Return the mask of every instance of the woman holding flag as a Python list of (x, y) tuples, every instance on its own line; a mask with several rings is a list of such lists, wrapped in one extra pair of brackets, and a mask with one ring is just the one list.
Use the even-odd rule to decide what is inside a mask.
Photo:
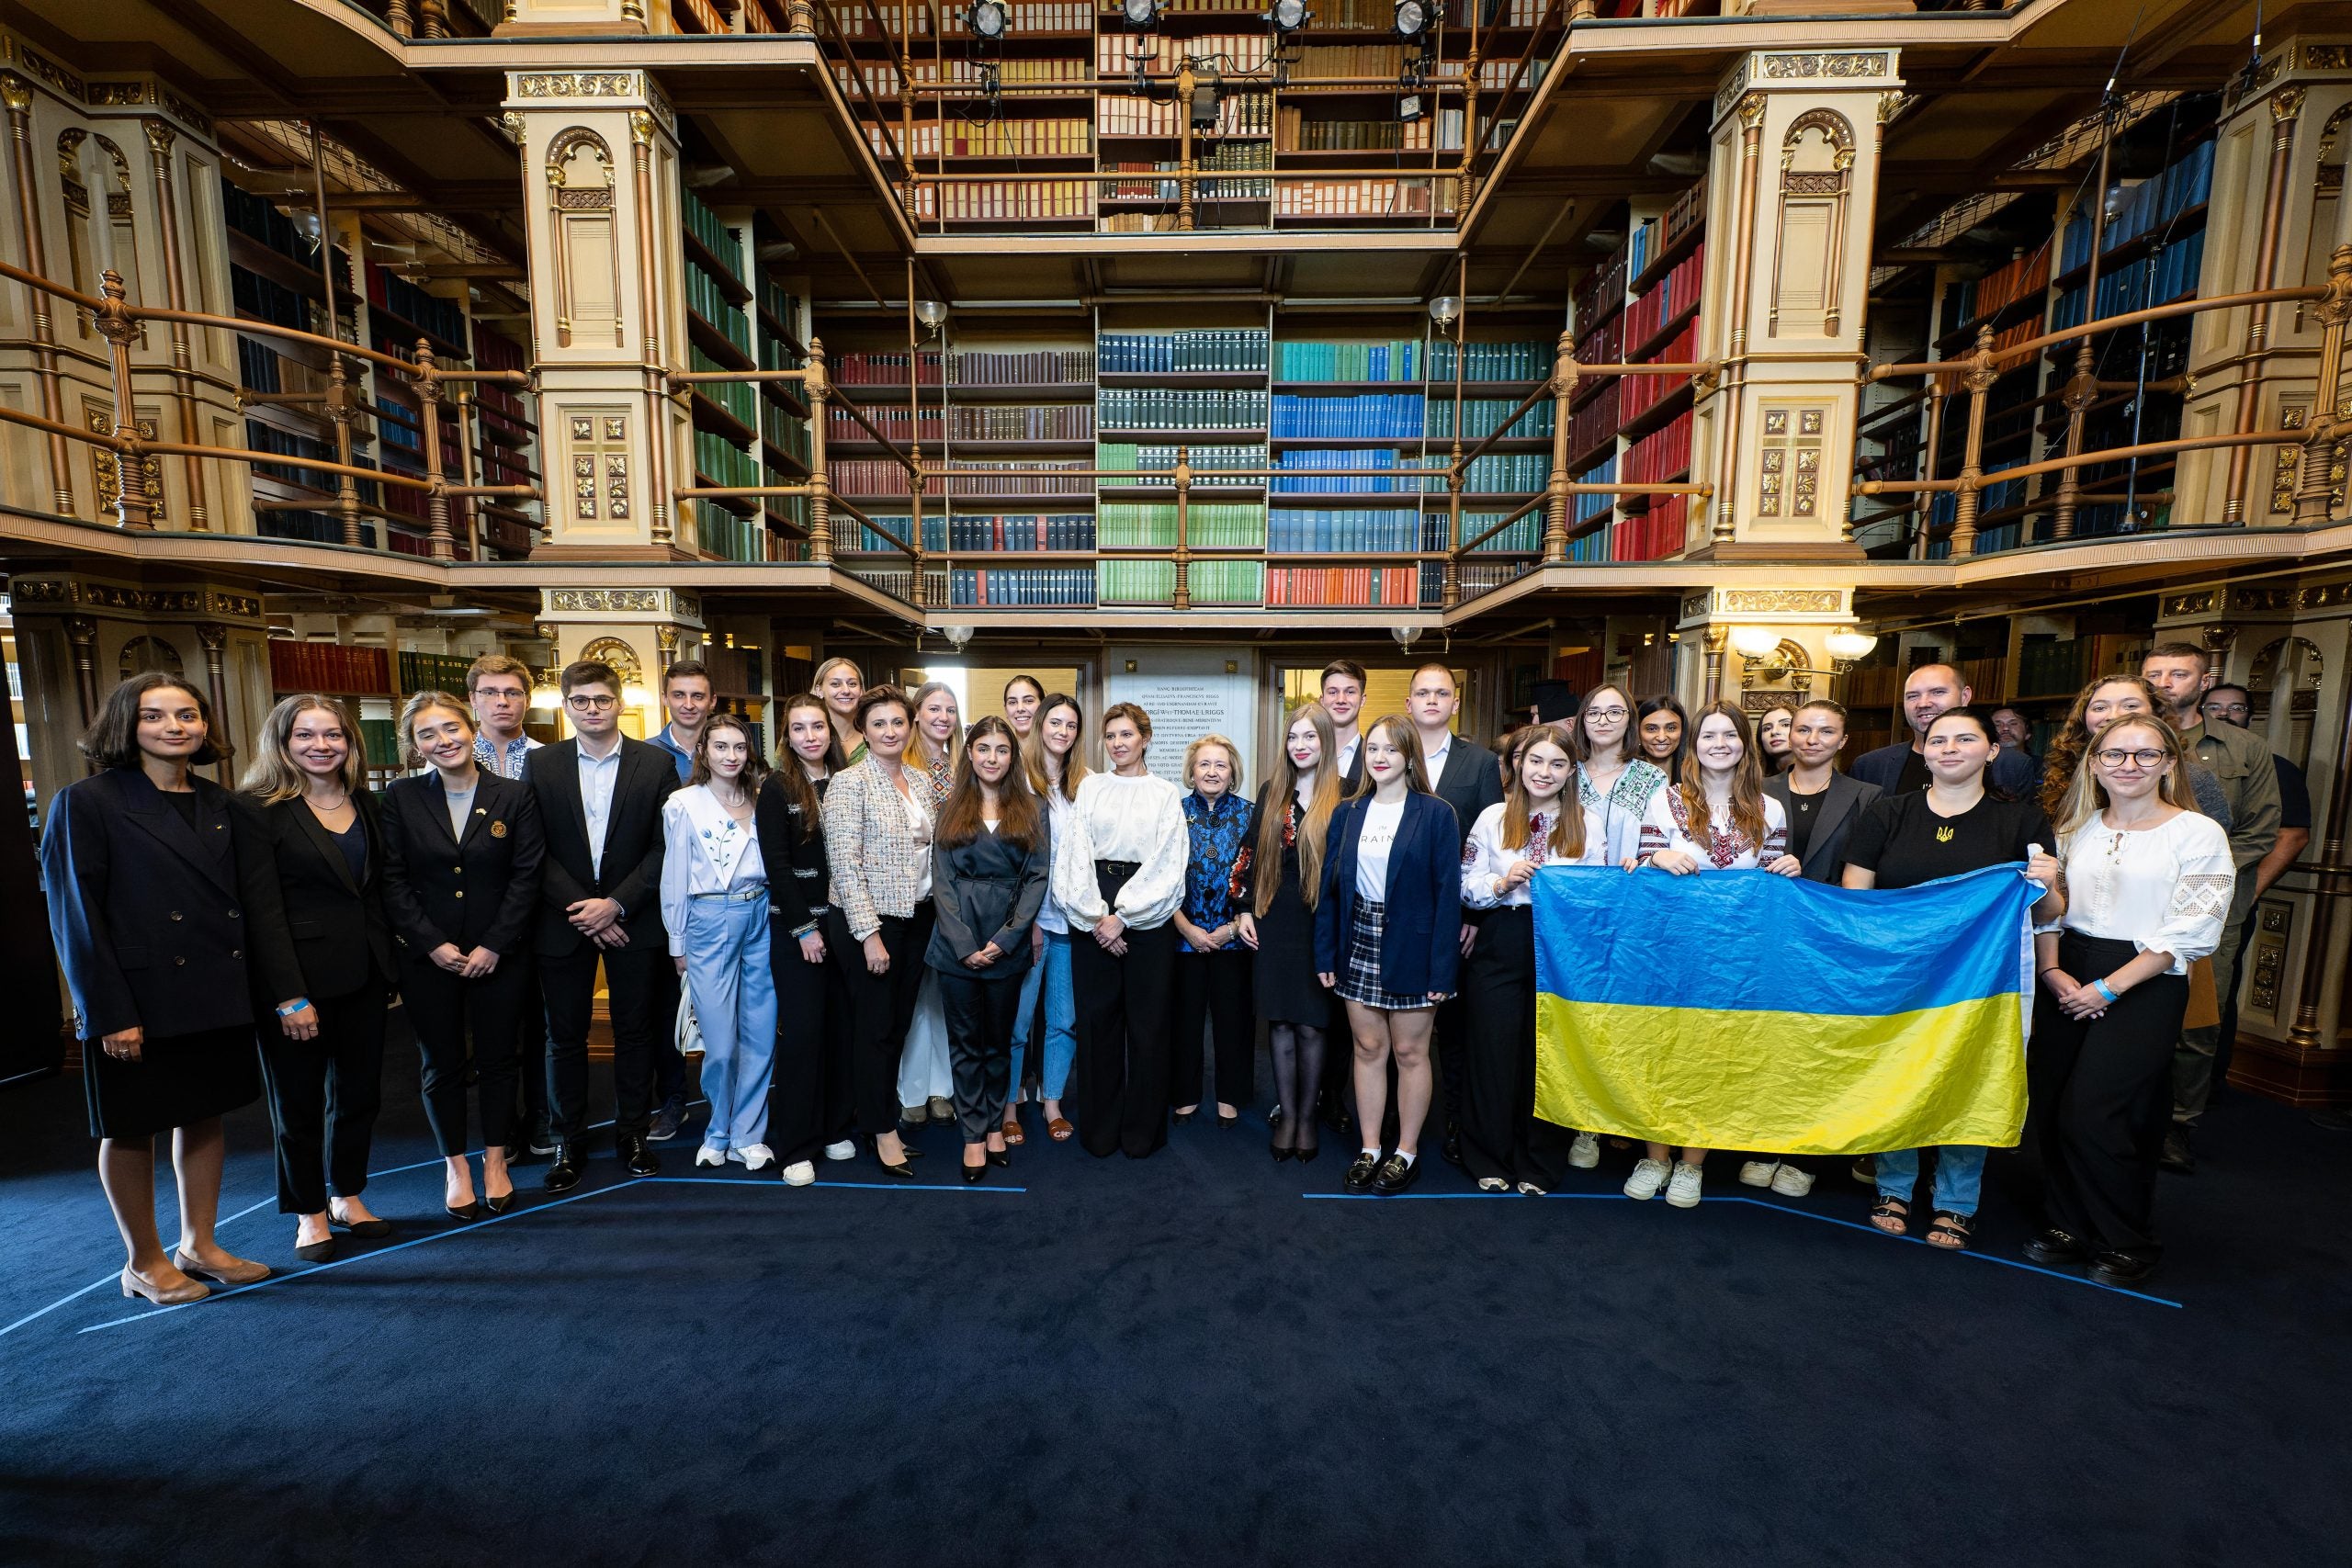
[[(1764, 795), (1762, 769), (1747, 717), (1735, 704), (1717, 700), (1700, 710), (1692, 743), (1680, 762), (1679, 782), (1657, 793), (1641, 826), (1637, 854), (1623, 863), (1630, 871), (1647, 865), (1679, 876), (1704, 871), (1759, 869), (1792, 877), (1802, 874), (1801, 862), (1786, 852), (1787, 823), (1781, 803)], [(1645, 1201), (1664, 1189), (1670, 1206), (1693, 1207), (1702, 1200), (1704, 1148), (1685, 1147), (1669, 1168), (1668, 1145), (1653, 1142), (1623, 1189), (1628, 1197)]]
[[(2028, 876), (2050, 890), (2032, 910), (2038, 923), (2054, 921), (2065, 909), (2058, 862), (2041, 849), (2054, 840), (2046, 815), (2032, 800), (2003, 800), (1986, 793), (1985, 772), (1999, 745), (1987, 722), (1968, 709), (1951, 709), (1933, 720), (1921, 742), (1930, 783), (1925, 791), (1883, 795), (1866, 807), (1847, 845), (1843, 886), (1849, 889), (1894, 889), (2022, 861)], [(1926, 1241), (1952, 1251), (1966, 1248), (1978, 1203), (1986, 1149), (1956, 1145), (1938, 1150), (1934, 1184), (1934, 1210)], [(1877, 1198), (1870, 1223), (1888, 1234), (1905, 1235), (1919, 1168), (1917, 1150), (1879, 1152), (1874, 1164)]]
[(2179, 737), (2160, 716), (2132, 714), (2109, 721), (2091, 739), (2068, 786), (2056, 830), (2068, 901), (2061, 929), (2037, 934), (2038, 998), (2029, 1069), (2030, 1133), (2044, 1162), (2048, 1226), (2025, 1248), (2029, 1258), (2047, 1266), (2089, 1261), (2095, 1282), (2130, 1288), (2154, 1271), (2161, 1251), (2151, 1223), (2158, 1160), (2169, 1122), (2171, 1058), (2188, 998), (2188, 965), (2217, 948), (2236, 875), (2226, 832), (2194, 808)]
[[(1505, 802), (1486, 807), (1474, 825), (1464, 852), (1460, 878), (1464, 908), (1488, 910), (1462, 975), (1466, 1013), (1463, 1149), (1465, 1166), (1482, 1190), (1543, 1195), (1558, 1182), (1566, 1133), (1535, 1116), (1536, 972), (1532, 878), (1544, 864), (1609, 865), (1634, 853), (1639, 828), (1631, 814), (1618, 813), (1619, 835), (1612, 842), (1604, 811), (1568, 794), (1577, 770), (1571, 736), (1556, 726), (1541, 726), (1531, 731)], [(1578, 1133), (1574, 1147), (1591, 1146), (1591, 1134)], [(1625, 728), (1620, 697), (1619, 730)]]

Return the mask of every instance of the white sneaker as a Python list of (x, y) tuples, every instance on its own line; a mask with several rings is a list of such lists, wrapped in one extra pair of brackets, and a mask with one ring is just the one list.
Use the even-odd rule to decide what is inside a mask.
[(1781, 1195), (1795, 1197), (1804, 1196), (1812, 1190), (1815, 1179), (1813, 1174), (1786, 1162), (1781, 1162), (1770, 1180), (1771, 1190)]
[(1569, 1163), (1573, 1168), (1587, 1169), (1594, 1168), (1599, 1164), (1600, 1151), (1598, 1140), (1591, 1133), (1578, 1132), (1573, 1143), (1569, 1156)]
[(1636, 1201), (1646, 1201), (1655, 1197), (1668, 1179), (1669, 1168), (1666, 1162), (1644, 1157), (1639, 1160), (1623, 1189), (1624, 1195)]
[(812, 1184), (817, 1178), (813, 1162), (803, 1160), (790, 1164), (783, 1168), (782, 1179), (786, 1185), (801, 1187)]
[(1539, 1198), (1546, 1195), (1545, 1190), (1532, 1181), (1521, 1180), (1517, 1183), (1516, 1190), (1521, 1195)]
[(696, 1167), (722, 1168), (728, 1159), (728, 1151), (706, 1145), (698, 1148), (695, 1162)]
[(744, 1165), (748, 1171), (758, 1171), (774, 1163), (775, 1156), (767, 1145), (762, 1144), (737, 1149), (730, 1149), (727, 1157), (731, 1161)]
[(1702, 1200), (1702, 1167), (1678, 1160), (1674, 1167), (1667, 1192), (1667, 1201), (1672, 1206), (1682, 1208), (1695, 1207)]
[(1781, 1161), (1751, 1160), (1743, 1164), (1738, 1174), (1738, 1179), (1742, 1184), (1758, 1188), (1768, 1188), (1773, 1186), (1779, 1170), (1782, 1168)]
[(1510, 1183), (1503, 1179), (1496, 1178), (1478, 1178), (1477, 1186), (1480, 1191), (1497, 1193), (1510, 1191)]
[(854, 1140), (845, 1139), (825, 1145), (822, 1152), (825, 1158), (831, 1161), (847, 1161), (855, 1157), (856, 1146)]

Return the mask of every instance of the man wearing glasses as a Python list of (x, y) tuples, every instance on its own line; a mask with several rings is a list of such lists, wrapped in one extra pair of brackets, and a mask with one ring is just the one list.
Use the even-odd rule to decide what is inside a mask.
[(545, 1181), (549, 1192), (566, 1191), (579, 1182), (587, 1093), (587, 1043), (598, 964), (606, 975), (613, 1037), (616, 1153), (631, 1175), (652, 1176), (660, 1167), (647, 1142), (662, 971), (671, 966), (658, 902), (663, 847), (662, 808), (679, 778), (664, 752), (619, 733), (620, 677), (607, 663), (586, 660), (565, 666), (559, 683), (572, 738), (531, 753), (525, 767), (548, 833), (537, 948), (550, 1048), (555, 1155)]
[[(2258, 865), (2275, 848), (2280, 829), (2280, 796), (2277, 773), (2267, 745), (2249, 730), (2226, 724), (2207, 724), (2201, 705), (2214, 681), (2210, 654), (2199, 645), (2163, 641), (2146, 654), (2142, 672), (2164, 704), (2189, 757), (2204, 763), (2220, 780), (2232, 814), (2228, 834), (2238, 877), (2222, 940), (2211, 959), (2217, 995), (2226, 1007), (2238, 981), (2236, 957), (2256, 892)], [(2189, 1134), (2210, 1099), (2222, 1029), (2218, 1025), (2184, 1029), (2174, 1060), (2174, 1125), (2165, 1140), (2162, 1168), (2180, 1174), (2192, 1174), (2196, 1166)]]

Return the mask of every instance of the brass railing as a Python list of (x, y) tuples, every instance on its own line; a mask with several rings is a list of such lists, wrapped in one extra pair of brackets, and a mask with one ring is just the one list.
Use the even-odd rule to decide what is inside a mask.
[[(364, 547), (363, 514), (389, 515), (361, 502), (356, 486), (363, 481), (424, 492), (427, 508), (427, 556), (439, 562), (457, 558), (452, 502), (480, 500), (542, 501), (538, 486), (452, 483), (445, 467), (440, 428), (445, 387), (451, 389), (462, 436), (468, 405), (461, 389), (478, 384), (503, 385), (528, 396), (533, 379), (526, 371), (444, 369), (424, 339), (407, 359), (334, 338), (272, 323), (201, 312), (130, 305), (120, 276), (109, 268), (102, 276), (100, 296), (91, 296), (2, 262), (0, 276), (87, 310), (93, 329), (107, 344), (113, 389), (113, 427), (101, 433), (0, 404), (0, 420), (40, 430), (47, 435), (53, 493), (67, 511), (73, 495), (64, 443), (78, 442), (115, 455), (117, 522), (125, 528), (145, 530), (155, 525), (145, 459), (150, 456), (288, 468), (334, 476), (337, 493), (328, 506), (341, 517), (344, 545)], [(288, 454), (146, 438), (136, 424), (134, 377), (172, 372), (171, 367), (134, 366), (130, 352), (146, 321), (193, 325), (306, 344), (330, 352), (329, 388), (322, 394), (275, 394), (279, 402), (315, 397), (334, 426), (336, 458), (332, 461)], [(363, 361), (404, 378), (419, 400), (424, 446), (422, 476), (353, 464), (351, 430), (364, 408), (349, 382), (346, 361)], [(60, 374), (53, 355), (41, 355), (35, 368), (45, 410), (61, 408)], [(480, 556), (479, 518), (470, 518), (470, 554)], [(470, 446), (461, 439), (460, 479), (470, 467)], [(192, 473), (191, 491), (201, 493)]]

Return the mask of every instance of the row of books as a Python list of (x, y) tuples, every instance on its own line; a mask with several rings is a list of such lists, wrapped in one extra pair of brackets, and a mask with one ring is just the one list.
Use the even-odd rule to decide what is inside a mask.
[(1480, 494), (1528, 494), (1544, 490), (1549, 484), (1550, 458), (1546, 453), (1489, 454), (1475, 458), (1465, 467), (1464, 487), (1465, 492)]
[[(2102, 251), (2110, 251), (2153, 231), (2162, 231), (2183, 213), (2205, 204), (2210, 197), (2216, 142), (2209, 139), (2157, 175), (2127, 189), (2115, 217), (2105, 224)], [(2089, 258), (2093, 222), (2087, 208), (2075, 213), (2063, 232), (2058, 270), (2063, 275), (2084, 265)]]
[[(1059, 513), (1052, 514), (926, 516), (924, 520), (924, 549), (968, 553), (991, 551), (1031, 552), (1049, 550), (1091, 551), (1096, 547), (1096, 518), (1087, 513)], [(903, 536), (904, 519), (895, 525)]]
[[(2080, 282), (2061, 292), (2052, 306), (2048, 326), (2054, 332), (2082, 324), (2087, 319), (2099, 319), (2165, 303), (2195, 293), (2199, 282), (2205, 231), (2201, 229), (2191, 231), (2185, 239), (2103, 275), (2098, 279), (2090, 316), (2085, 317), (2085, 288)], [(2067, 344), (2064, 351), (2072, 354), (2074, 345)]]
[(1157, 33), (1106, 32), (1097, 36), (1096, 69), (1102, 77), (1129, 76), (1139, 58), (1149, 73), (1175, 73), (1184, 59), (1213, 62), (1221, 76), (1261, 72), (1272, 59), (1274, 39), (1267, 30), (1250, 33), (1208, 33), (1174, 39)]
[(1275, 381), (1323, 381), (1416, 382), (1425, 378), (1428, 362), (1428, 345), (1417, 339), (1365, 342), (1289, 341), (1274, 344), (1272, 370)]
[(1946, 335), (1971, 326), (1980, 319), (2047, 288), (2050, 274), (2050, 248), (2045, 244), (1980, 278), (1955, 283), (1945, 294), (1942, 333)]
[(1694, 310), (1699, 302), (1702, 278), (1705, 246), (1700, 245), (1642, 295), (1630, 301), (1624, 310), (1622, 340), (1631, 351), (1639, 354), (1652, 343), (1666, 323)]
[[(1553, 372), (1554, 344), (1549, 341), (1471, 341), (1460, 344), (1463, 360), (1462, 378), (1466, 381), (1534, 381), (1548, 378)], [(1430, 344), (1430, 379), (1448, 382), (1454, 378), (1456, 344), (1451, 339), (1438, 339)]]
[(729, 228), (692, 189), (681, 186), (679, 189), (681, 218), (684, 226), (722, 265), (729, 278), (741, 282), (739, 255), (741, 248), (740, 232)]
[[(1532, 562), (1487, 560), (1461, 562), (1456, 581), (1461, 599), (1465, 602), (1485, 592), (1507, 585), (1534, 569)], [(1424, 605), (1441, 604), (1442, 563), (1423, 562), (1421, 568)]]
[[(1185, 520), (1185, 538), (1189, 548), (1263, 548), (1267, 536), (1266, 509), (1256, 503), (1234, 502), (1189, 503)], [(1173, 503), (1105, 503), (1100, 511), (1099, 536), (1102, 548), (1173, 548), (1177, 543), (1176, 509)]]
[[(1575, 493), (1569, 497), (1569, 513), (1572, 526), (1584, 524), (1614, 509), (1616, 502), (1615, 495)], [(1617, 478), (1619, 457), (1613, 452), (1573, 477), (1573, 482), (1580, 484), (1613, 484)]]
[(756, 562), (767, 559), (768, 531), (758, 517), (741, 517), (711, 502), (701, 502), (695, 515), (695, 538), (702, 551), (718, 558), (741, 562)]
[(1188, 562), (1187, 583), (1191, 601), (1196, 605), (1255, 605), (1263, 603), (1266, 567), (1256, 561), (1195, 561)]
[[(873, 525), (840, 512), (829, 513), (829, 527), (835, 554), (899, 554), (890, 537), (911, 541), (910, 515), (903, 513), (873, 513)], [(923, 519), (921, 546), (927, 552), (944, 552), (947, 547), (946, 517), (929, 513)]]
[(1269, 393), (1257, 389), (1136, 389), (1103, 388), (1098, 390), (1098, 425), (1104, 430), (1264, 430), (1267, 426)]
[(1317, 397), (1278, 393), (1272, 397), (1271, 435), (1276, 438), (1393, 438), (1416, 441), (1424, 434), (1426, 400), (1419, 391), (1406, 393), (1364, 393), (1349, 396)]
[(749, 357), (753, 346), (749, 318), (708, 271), (690, 257), (682, 271), (688, 309)]
[(2019, 649), (2017, 691), (2019, 696), (2062, 695), (2075, 693), (2092, 679), (2139, 669), (2150, 639), (2146, 633), (2121, 632), (2060, 639), (2030, 638)]
[(1622, 310), (1612, 311), (1589, 327), (1582, 325), (1583, 318), (1579, 316), (1579, 327), (1575, 347), (1575, 357), (1581, 364), (1611, 364), (1623, 362), (1623, 318)]
[(1285, 105), (1277, 107), (1274, 124), (1274, 146), (1281, 151), (1408, 151), (1460, 150), (1463, 143), (1463, 110), (1448, 107), (1411, 121), (1308, 118), (1300, 107)]
[(1264, 328), (1191, 329), (1156, 333), (1106, 332), (1097, 334), (1097, 361), (1102, 374), (1137, 374), (1183, 371), (1261, 372), (1268, 367), (1269, 331)]
[[(268, 643), (272, 685), (274, 692), (360, 694), (390, 693), (389, 655), (384, 648), (274, 639)], [(406, 690), (431, 689), (410, 686)]]
[(1275, 192), (1275, 217), (1422, 216), (1454, 212), (1459, 182), (1454, 176), (1410, 178), (1316, 179), (1284, 182)]
[[(368, 303), (376, 310), (394, 314), (464, 355), (469, 342), (467, 315), (461, 304), (437, 297), (392, 274), (380, 264), (371, 261), (365, 265)], [(413, 334), (394, 334), (411, 340), (403, 343), (403, 351), (413, 349)]]
[(1391, 82), (1400, 74), (1404, 62), (1404, 46), (1393, 43), (1312, 44), (1295, 50), (1292, 69), (1295, 76), (1306, 79), (1352, 78), (1371, 77)]
[[(907, 407), (883, 402), (861, 403), (858, 410), (888, 438), (902, 444), (914, 439), (925, 441), (1091, 441), (1094, 434), (1094, 410), (1088, 404), (969, 404), (923, 408), (919, 418)], [(836, 408), (829, 417), (829, 440), (839, 442), (870, 441), (867, 431), (844, 411)]]
[[(1095, 482), (1087, 476), (1092, 466), (1089, 458), (1067, 462), (1048, 461), (958, 462), (949, 479), (949, 493), (956, 498), (1015, 495), (1091, 495)], [(888, 467), (903, 475), (894, 463)]]
[(966, 221), (1091, 218), (1094, 209), (1091, 179), (1053, 181), (1030, 179), (938, 186), (926, 184), (917, 188), (916, 215), (922, 219)]
[(765, 483), (762, 465), (748, 452), (718, 434), (704, 430), (693, 431), (695, 468), (699, 479), (722, 488), (757, 487)]
[(1685, 547), (1690, 506), (1693, 497), (1676, 494), (1655, 498), (1645, 511), (1620, 519), (1605, 533), (1596, 533), (1592, 537), (1608, 539), (1610, 547), (1609, 559), (1621, 562), (1636, 562), (1664, 559), (1680, 553)]
[[(1077, 157), (1092, 152), (1091, 122), (1076, 118), (967, 119), (960, 117), (944, 121), (924, 121), (894, 129), (901, 151), (921, 158), (953, 157)], [(868, 128), (877, 154), (884, 151), (880, 128)]]
[(1022, 567), (951, 570), (949, 573), (950, 604), (956, 606), (991, 607), (1084, 607), (1095, 604), (1096, 570), (1091, 565), (1077, 567)]
[[(1472, 549), (1471, 554), (1540, 554), (1545, 518), (1540, 511), (1522, 516)], [(1506, 513), (1498, 511), (1465, 512), (1462, 516), (1461, 537), (1464, 542), (1475, 539), (1498, 524)], [(1426, 513), (1422, 547), (1425, 550), (1441, 551), (1448, 548), (1448, 515), (1443, 513)]]
[(1174, 562), (1162, 560), (1136, 560), (1129, 561), (1099, 561), (1096, 566), (1096, 587), (1098, 603), (1104, 605), (1120, 604), (1164, 605), (1172, 603), (1175, 576)]
[[(1463, 435), (1475, 439), (1495, 432), (1519, 404), (1518, 399), (1464, 399), (1461, 404)], [(1547, 398), (1535, 403), (1510, 426), (1509, 434), (1511, 438), (1539, 438), (1551, 436), (1556, 425), (1556, 402)], [(1450, 439), (1453, 434), (1455, 405), (1453, 399), (1434, 390), (1429, 400), (1428, 435)]]
[[(1090, 76), (1085, 60), (1065, 56), (998, 59), (998, 82), (1007, 85), (1033, 85), (1088, 81)], [(856, 84), (860, 77), (877, 99), (895, 100), (899, 85), (899, 67), (893, 62), (864, 62), (855, 65), (838, 60), (833, 62), (833, 73), (845, 96), (859, 99)], [(914, 60), (906, 77), (917, 85), (978, 85), (986, 81), (977, 59), (958, 55), (943, 61)]]
[(1266, 520), (1266, 547), (1270, 553), (1403, 553), (1418, 549), (1421, 523), (1417, 511), (1389, 508), (1302, 509), (1270, 508)]
[[(757, 428), (758, 406), (762, 400), (753, 382), (722, 382), (694, 383), (692, 390), (697, 395), (718, 405), (748, 427)], [(734, 367), (722, 366), (698, 347), (689, 344), (689, 369), (697, 372), (724, 372)]]
[[(1275, 466), (1280, 468), (1318, 470), (1302, 475), (1276, 474), (1271, 481), (1271, 491), (1277, 494), (1307, 494), (1421, 493), (1443, 489), (1442, 480), (1417, 470), (1442, 466), (1442, 460), (1432, 456), (1426, 464), (1415, 457), (1401, 457), (1393, 448), (1349, 449), (1295, 449), (1280, 454)], [(1349, 469), (1360, 472), (1334, 475), (1323, 470)], [(1399, 469), (1417, 471), (1399, 475)]]
[(1336, 568), (1270, 567), (1266, 570), (1264, 603), (1268, 607), (1295, 606), (1418, 607), (1419, 601), (1419, 572), (1412, 566), (1381, 568), (1353, 567)]
[[(1621, 422), (1630, 422), (1690, 384), (1688, 377), (1655, 376), (1612, 377), (1623, 388), (1620, 395)], [(1694, 363), (1698, 349), (1699, 322), (1695, 319), (1645, 357), (1644, 363), (1672, 364)]]
[[(1183, 132), (1184, 105), (1172, 98), (1150, 98), (1121, 95), (1096, 99), (1095, 127), (1105, 137), (1178, 139)], [(1270, 136), (1274, 125), (1274, 101), (1271, 92), (1239, 91), (1222, 94), (1217, 100), (1216, 130), (1195, 131), (1196, 136)]]
[(759, 402), (761, 433), (770, 446), (789, 453), (806, 466), (813, 461), (808, 423), (789, 413), (773, 400), (763, 399)]
[[(1268, 467), (1268, 449), (1262, 445), (1187, 446), (1185, 451), (1194, 487), (1263, 486), (1262, 470)], [(1102, 442), (1097, 448), (1097, 468), (1107, 471), (1131, 470), (1149, 474), (1173, 474), (1178, 448), (1175, 445)], [(1249, 470), (1229, 479), (1218, 470)], [(1121, 481), (1106, 479), (1102, 483), (1114, 487)]]
[(1637, 277), (1649, 267), (1652, 258), (1660, 255), (1703, 221), (1705, 211), (1705, 182), (1703, 178), (1679, 196), (1665, 214), (1642, 220), (1626, 237), (1625, 254), (1628, 279)]
[(1579, 343), (1578, 358), (1589, 358), (1580, 346), (1592, 332), (1623, 310), (1628, 280), (1632, 276), (1626, 244), (1622, 243), (1590, 271), (1571, 293), (1572, 320)]
[(1691, 465), (1692, 415), (1686, 412), (1634, 444), (1625, 454), (1623, 475), (1628, 483), (1672, 482), (1688, 475)]

